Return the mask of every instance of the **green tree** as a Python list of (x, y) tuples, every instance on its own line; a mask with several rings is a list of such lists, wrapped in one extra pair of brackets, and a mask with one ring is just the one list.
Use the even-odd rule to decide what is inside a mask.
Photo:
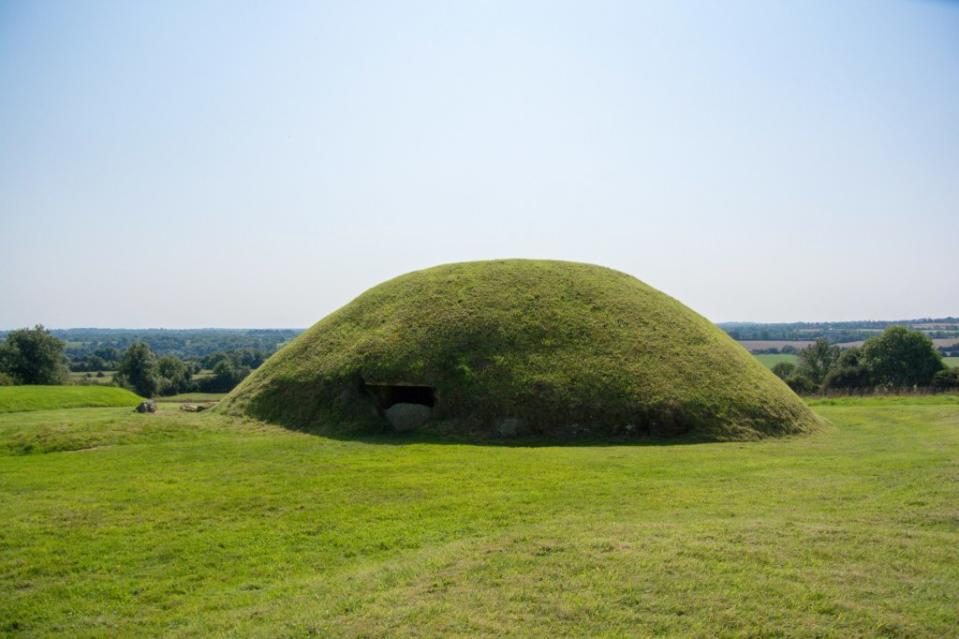
[(142, 396), (149, 397), (156, 395), (161, 385), (161, 379), (157, 357), (150, 347), (144, 342), (135, 342), (124, 352), (119, 362), (115, 380), (122, 386), (130, 388)]
[(812, 344), (798, 351), (800, 373), (807, 378), (817, 387), (822, 386), (827, 374), (839, 357), (840, 351), (838, 347), (830, 345), (826, 339), (820, 337)]
[(250, 373), (250, 368), (239, 366), (235, 366), (231, 359), (227, 357), (219, 360), (212, 370), (213, 376), (202, 381), (200, 387), (204, 392), (227, 392), (231, 390)]
[(99, 357), (100, 356), (92, 355), (86, 359), (86, 370), (94, 372), (97, 371), (101, 371), (106, 369), (106, 361)]
[(947, 390), (959, 388), (959, 368), (942, 369), (934, 375), (932, 379), (932, 384), (936, 389), (943, 390)]
[(860, 389), (869, 387), (873, 384), (871, 372), (865, 362), (862, 348), (854, 347), (842, 351), (827, 374), (823, 384), (825, 389)]
[(928, 386), (936, 373), (945, 367), (940, 354), (936, 350), (931, 339), (923, 333), (910, 330), (902, 326), (890, 326), (879, 336), (870, 338), (863, 344), (863, 359), (876, 383), (881, 385), (895, 387)]
[(37, 325), (32, 329), (24, 328), (10, 332), (0, 347), (0, 371), (5, 372), (19, 384), (61, 384), (66, 380), (67, 374), (66, 360), (64, 354), (65, 343), (50, 334), (42, 325)]
[(774, 374), (781, 379), (785, 380), (787, 379), (796, 373), (797, 367), (794, 363), (784, 361), (776, 364), (771, 369)]
[(797, 394), (802, 395), (813, 394), (819, 387), (815, 384), (805, 375), (799, 372), (797, 372), (784, 380), (787, 385)]
[(166, 355), (158, 360), (158, 372), (160, 379), (158, 393), (161, 395), (173, 395), (188, 390), (191, 380), (191, 368), (187, 363), (172, 355)]
[(117, 348), (111, 347), (98, 348), (93, 353), (94, 356), (98, 357), (104, 361), (104, 365), (110, 368), (115, 368), (116, 364), (119, 360), (122, 354)]

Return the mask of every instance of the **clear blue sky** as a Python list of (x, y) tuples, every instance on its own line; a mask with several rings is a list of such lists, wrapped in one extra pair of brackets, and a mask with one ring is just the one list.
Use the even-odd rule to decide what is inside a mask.
[(501, 257), (559, 258), (603, 264), (631, 273), (717, 321), (888, 319), (959, 313), (959, 3), (920, 1), (816, 2), (260, 2), (0, 2), (0, 329), (41, 322), (54, 327), (308, 326), (367, 288), (394, 275), (439, 263)]

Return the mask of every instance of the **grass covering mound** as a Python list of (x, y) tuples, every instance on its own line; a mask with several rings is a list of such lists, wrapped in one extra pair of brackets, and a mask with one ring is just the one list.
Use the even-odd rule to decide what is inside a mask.
[(87, 407), (113, 407), (136, 406), (143, 399), (123, 388), (102, 386), (32, 386), (20, 386), (0, 387), (0, 413)]
[(275, 354), (226, 398), (220, 410), (330, 434), (373, 430), (386, 427), (383, 410), (410, 393), (390, 393), (415, 386), (429, 391), (430, 398), (411, 401), (433, 404), (428, 428), (448, 435), (485, 436), (503, 429), (550, 437), (658, 437), (685, 434), (702, 439), (745, 439), (810, 431), (817, 423), (811, 411), (778, 379), (726, 334), (679, 302), (624, 273), (592, 265), (554, 261), (502, 260), (440, 266), (404, 275), (377, 286), (324, 319)]

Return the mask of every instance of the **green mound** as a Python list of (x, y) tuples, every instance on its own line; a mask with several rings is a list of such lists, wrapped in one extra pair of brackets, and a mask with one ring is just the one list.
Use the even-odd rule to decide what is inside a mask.
[(143, 399), (122, 387), (92, 386), (20, 386), (0, 387), (0, 413), (87, 407), (118, 407), (135, 406)]
[(625, 274), (598, 266), (554, 261), (504, 260), (446, 265), (404, 275), (377, 286), (316, 324), (264, 363), (223, 401), (219, 409), (327, 434), (374, 431), (400, 425), (394, 418), (396, 405), (423, 409), (411, 418), (418, 430), (478, 437), (500, 434), (554, 437), (661, 437), (687, 434), (700, 439), (745, 439), (810, 431), (817, 419), (792, 391), (721, 330), (674, 299)]

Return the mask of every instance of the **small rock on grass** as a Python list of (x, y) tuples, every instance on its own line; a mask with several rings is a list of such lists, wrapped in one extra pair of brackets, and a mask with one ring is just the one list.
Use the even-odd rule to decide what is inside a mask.
[(139, 413), (156, 413), (156, 403), (152, 400), (143, 400), (134, 410)]

